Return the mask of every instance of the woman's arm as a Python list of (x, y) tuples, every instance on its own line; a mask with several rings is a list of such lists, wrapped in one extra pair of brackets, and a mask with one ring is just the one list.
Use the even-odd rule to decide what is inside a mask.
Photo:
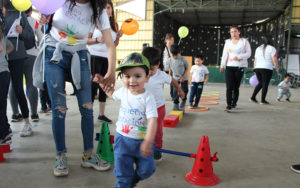
[(244, 59), (249, 59), (247, 58), (251, 57), (251, 47), (249, 41), (247, 39), (243, 39), (243, 40), (247, 40), (245, 42), (245, 52), (243, 49), (243, 52), (238, 55), (237, 56), (237, 57), (239, 60)]
[(226, 39), (225, 44), (223, 48), (223, 52), (221, 60), (220, 70), (221, 74), (223, 72), (225, 67), (227, 63), (228, 57), (228, 51), (227, 47), (228, 49), (228, 44), (226, 43), (228, 43)]
[(276, 73), (279, 74), (278, 63), (277, 56), (275, 56), (277, 55), (273, 56), (272, 61), (273, 59), (273, 63), (275, 67)]
[(102, 35), (105, 40), (104, 39), (107, 48), (108, 56), (108, 70), (105, 76), (104, 77), (103, 84), (103, 88), (102, 89), (106, 92), (107, 92), (111, 89), (114, 88), (115, 82), (115, 72), (116, 54), (116, 50), (111, 34), (111, 30), (109, 29), (104, 29), (106, 30), (102, 30)]

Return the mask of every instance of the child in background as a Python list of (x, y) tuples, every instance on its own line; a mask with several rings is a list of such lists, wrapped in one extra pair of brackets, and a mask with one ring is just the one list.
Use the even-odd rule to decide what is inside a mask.
[(187, 75), (188, 69), (188, 63), (185, 58), (180, 55), (180, 49), (178, 45), (177, 44), (173, 44), (171, 47), (172, 59), (171, 57), (170, 66), (170, 74), (180, 85), (182, 90), (184, 91), (185, 95), (184, 100), (183, 98), (179, 107), (179, 98), (176, 89), (173, 89), (173, 101), (174, 103), (173, 110), (184, 110), (186, 102), (188, 91), (188, 73)]
[[(209, 72), (206, 66), (203, 65), (204, 59), (202, 55), (197, 55), (195, 58), (195, 65), (193, 65), (190, 71), (191, 75), (190, 74), (191, 80), (191, 91), (189, 101), (189, 107), (190, 109), (197, 108), (200, 100), (203, 89), (204, 82), (207, 83), (209, 78)], [(194, 97), (196, 96), (195, 103), (194, 101)]]
[[(157, 110), (154, 97), (149, 91), (144, 88), (144, 84), (149, 81), (149, 74), (150, 64), (146, 57), (138, 53), (133, 53), (126, 57), (116, 70), (122, 72), (122, 79), (124, 86), (116, 91), (110, 91), (107, 95), (117, 101), (121, 101), (120, 109), (118, 118), (115, 138), (114, 143), (114, 152), (115, 164), (114, 174), (117, 180), (115, 187), (134, 187), (139, 181), (150, 177), (155, 171), (155, 164), (153, 158), (153, 147), (155, 135), (156, 134)], [(103, 78), (97, 73), (93, 81), (100, 83)], [(136, 164), (136, 168), (134, 168), (134, 163)]]
[(283, 81), (279, 83), (278, 88), (278, 94), (277, 101), (280, 102), (280, 99), (284, 96), (282, 95), (286, 95), (286, 101), (290, 102), (291, 92), (290, 94), (289, 88), (293, 85), (289, 82), (291, 81), (291, 76), (290, 74), (286, 74)]
[(8, 62), (6, 60), (5, 55), (13, 51), (13, 46), (11, 42), (4, 36), (3, 29), (3, 21), (2, 10), (0, 7), (0, 78), (1, 82), (0, 93), (0, 145), (5, 144), (11, 144), (12, 140), (11, 141), (12, 133), (12, 132), (10, 128), (10, 124), (8, 123), (7, 112), (7, 99), (10, 80), (10, 75), (8, 66)]
[[(184, 100), (185, 94), (180, 87), (176, 80), (169, 75), (163, 71), (159, 70), (160, 64), (160, 50), (152, 47), (146, 47), (145, 49), (144, 47), (142, 54), (149, 60), (150, 64), (150, 77), (149, 81), (145, 85), (146, 90), (150, 91), (154, 96), (157, 108), (158, 117), (157, 120), (157, 129), (155, 138), (156, 148), (162, 148), (163, 138), (163, 129), (162, 125), (163, 119), (165, 116), (165, 100), (163, 96), (163, 92), (164, 84), (169, 84), (173, 86), (178, 91), (178, 95)], [(163, 157), (162, 156), (161, 152), (155, 151), (154, 152), (154, 158), (155, 160), (159, 160)]]

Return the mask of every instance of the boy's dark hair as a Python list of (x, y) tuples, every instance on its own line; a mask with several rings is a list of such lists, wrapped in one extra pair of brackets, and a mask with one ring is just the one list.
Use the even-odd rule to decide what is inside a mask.
[(25, 12), (26, 15), (31, 12), (33, 11), (32, 6), (27, 10)]
[(204, 60), (204, 59), (203, 55), (199, 54), (194, 57), (195, 59), (198, 58), (202, 60)]
[[(144, 69), (147, 77), (149, 74), (149, 70), (147, 66), (143, 65), (144, 66), (137, 66)], [(135, 68), (133, 67), (124, 67), (120, 69), (121, 73), (122, 76), (124, 74), (124, 70), (130, 68)]]
[(167, 33), (165, 37), (165, 40), (173, 38), (175, 39), (174, 35), (171, 33)]
[(180, 48), (177, 44), (173, 44), (170, 49), (171, 53), (174, 55), (176, 55), (180, 53)]
[(289, 74), (285, 74), (284, 77), (284, 78), (289, 77), (293, 77)]
[(151, 66), (159, 65), (160, 62), (161, 52), (159, 49), (152, 47), (147, 47), (143, 49), (142, 54), (147, 58), (150, 63), (150, 67)]

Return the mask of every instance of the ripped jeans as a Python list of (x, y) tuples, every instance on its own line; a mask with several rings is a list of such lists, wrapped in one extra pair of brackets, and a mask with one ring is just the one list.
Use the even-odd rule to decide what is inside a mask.
[[(63, 59), (56, 64), (50, 62), (54, 52), (55, 48), (48, 46), (45, 51), (45, 78), (48, 90), (49, 95), (52, 105), (52, 129), (56, 147), (56, 156), (67, 151), (65, 143), (65, 120), (67, 108), (66, 104), (65, 81), (65, 75), (71, 75), (71, 60), (72, 56), (71, 53), (63, 51)], [(93, 133), (94, 129), (93, 120), (93, 114), (91, 94), (91, 74), (88, 66), (87, 59), (87, 50), (77, 51), (80, 57), (81, 83), (81, 89), (76, 92), (79, 108), (81, 115), (81, 127), (83, 138), (84, 151), (85, 153), (93, 150)]]

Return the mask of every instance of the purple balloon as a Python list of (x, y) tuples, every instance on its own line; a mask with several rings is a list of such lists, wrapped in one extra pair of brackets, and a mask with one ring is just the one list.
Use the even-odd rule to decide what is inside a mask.
[(50, 15), (52, 14), (62, 6), (65, 2), (65, 0), (31, 0), (32, 5), (41, 13), (45, 15)]
[(251, 86), (255, 86), (258, 85), (259, 82), (256, 75), (253, 75), (249, 80), (249, 82)]

